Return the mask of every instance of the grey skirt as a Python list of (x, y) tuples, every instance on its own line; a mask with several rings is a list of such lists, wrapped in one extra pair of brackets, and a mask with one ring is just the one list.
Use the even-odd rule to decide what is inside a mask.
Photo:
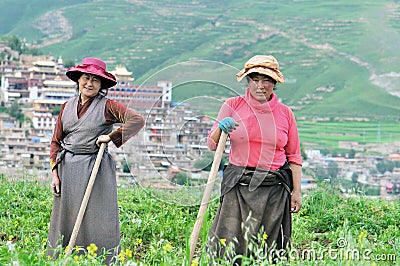
[[(75, 245), (85, 248), (93, 243), (98, 247), (97, 254), (102, 251), (109, 251), (106, 262), (110, 261), (117, 251), (120, 241), (120, 232), (117, 193), (115, 163), (110, 154), (105, 150), (97, 175), (77, 237)], [(58, 163), (58, 172), (61, 184), (61, 197), (54, 197), (48, 237), (48, 255), (57, 257), (57, 247), (67, 247), (80, 208), (95, 161), (97, 154), (73, 154), (70, 152), (66, 152), (64, 158)]]

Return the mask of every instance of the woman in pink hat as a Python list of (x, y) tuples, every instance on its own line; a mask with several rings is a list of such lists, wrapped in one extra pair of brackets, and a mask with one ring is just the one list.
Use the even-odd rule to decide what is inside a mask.
[[(94, 58), (85, 58), (80, 65), (69, 68), (65, 74), (78, 85), (78, 95), (63, 104), (56, 123), (50, 147), (50, 164), (52, 171), (52, 191), (54, 198), (48, 237), (49, 245), (49, 255), (58, 256), (56, 249), (60, 246), (67, 247), (96, 157), (101, 143), (107, 143), (111, 141), (118, 147), (125, 143), (129, 138), (138, 133), (144, 125), (144, 120), (142, 116), (122, 105), (105, 97), (109, 88), (117, 84), (116, 79), (111, 73), (106, 71), (106, 64), (101, 60)], [(108, 264), (118, 250), (120, 239), (119, 217), (117, 199), (115, 162), (106, 149), (104, 153), (92, 191), (76, 241), (76, 245), (84, 247), (94, 244), (99, 248), (98, 252), (108, 252), (106, 262)], [(113, 130), (113, 124), (122, 123), (118, 129)]]
[[(215, 150), (222, 131), (229, 134), (230, 144), (229, 164), (224, 170), (221, 191), (220, 205), (209, 234), (210, 239), (209, 248), (212, 256), (232, 260), (235, 255), (251, 256), (251, 252), (248, 248), (249, 241), (254, 241), (264, 248), (265, 259), (278, 259), (289, 246), (291, 235), (291, 213), (298, 212), (301, 207), (301, 173), (302, 159), (300, 149), (300, 143), (295, 118), (290, 108), (279, 102), (274, 90), (277, 82), (284, 83), (284, 76), (279, 70), (279, 64), (273, 56), (268, 55), (256, 55), (247, 61), (243, 69), (236, 75), (239, 83), (245, 77), (247, 81), (247, 89), (245, 95), (235, 97), (227, 99), (220, 110), (217, 119), (208, 136), (208, 145), (211, 150)], [(232, 246), (233, 254), (227, 251), (227, 246)], [(235, 260), (235, 264), (240, 264), (240, 260)]]

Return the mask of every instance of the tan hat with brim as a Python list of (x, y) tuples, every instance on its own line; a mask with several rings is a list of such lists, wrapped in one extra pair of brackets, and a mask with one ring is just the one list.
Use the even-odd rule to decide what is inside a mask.
[(240, 72), (236, 74), (237, 80), (239, 82), (246, 76), (251, 73), (258, 73), (269, 76), (279, 83), (284, 83), (284, 78), (283, 74), (279, 70), (279, 64), (277, 60), (273, 56), (269, 55), (256, 55), (251, 58), (245, 63), (244, 67)]

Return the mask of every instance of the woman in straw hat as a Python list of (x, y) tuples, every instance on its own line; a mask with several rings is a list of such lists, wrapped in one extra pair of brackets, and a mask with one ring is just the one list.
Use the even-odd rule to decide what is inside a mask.
[[(66, 247), (69, 241), (96, 157), (101, 143), (107, 143), (111, 141), (118, 147), (125, 143), (129, 138), (138, 133), (144, 125), (144, 120), (142, 116), (122, 105), (105, 97), (109, 88), (117, 84), (116, 79), (112, 74), (106, 71), (106, 64), (101, 60), (94, 58), (85, 58), (80, 65), (69, 68), (66, 73), (69, 78), (77, 83), (78, 95), (63, 104), (56, 123), (50, 147), (50, 163), (52, 171), (52, 191), (54, 198), (48, 237), (49, 245), (49, 255), (57, 256), (56, 250), (59, 246)], [(76, 245), (85, 247), (95, 244), (98, 248), (97, 254), (104, 251), (108, 251), (106, 263), (110, 262), (120, 243), (120, 231), (117, 199), (115, 162), (106, 150), (103, 156), (82, 223), (76, 241)], [(120, 127), (113, 131), (114, 123), (122, 123)]]
[[(273, 254), (278, 251), (268, 259), (277, 259), (289, 246), (289, 241), (291, 237), (291, 213), (300, 211), (301, 205), (301, 169), (302, 161), (298, 131), (293, 113), (290, 108), (278, 101), (277, 95), (273, 92), (277, 82), (284, 83), (284, 76), (279, 70), (279, 64), (273, 56), (267, 55), (256, 55), (246, 62), (244, 68), (236, 75), (239, 82), (246, 77), (247, 83), (247, 89), (244, 95), (227, 99), (220, 109), (217, 120), (210, 131), (208, 138), (208, 145), (211, 150), (215, 150), (222, 131), (230, 135), (230, 144), (229, 165), (225, 168), (221, 188), (220, 205), (209, 234), (210, 240), (210, 252), (216, 257), (232, 259), (236, 255), (252, 256), (247, 244), (254, 241), (265, 248), (264, 254)], [(234, 261), (240, 265), (240, 260)]]

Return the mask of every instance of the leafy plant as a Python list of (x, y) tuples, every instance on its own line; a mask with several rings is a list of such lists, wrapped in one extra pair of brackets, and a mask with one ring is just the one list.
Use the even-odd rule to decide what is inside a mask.
[[(400, 203), (368, 198), (363, 196), (348, 198), (341, 197), (335, 189), (322, 183), (315, 189), (304, 193), (303, 206), (299, 213), (293, 215), (293, 228), (292, 249), (289, 254), (290, 265), (316, 265), (321, 263), (331, 265), (366, 265), (373, 260), (380, 259), (379, 265), (392, 265), (397, 262), (400, 255), (400, 231), (398, 225), (400, 214)], [(189, 265), (188, 241), (197, 215), (198, 206), (181, 206), (164, 202), (155, 198), (140, 187), (120, 187), (118, 191), (121, 232), (121, 251), (115, 258), (115, 265)], [(46, 243), (52, 198), (47, 182), (39, 181), (31, 176), (22, 176), (17, 180), (10, 180), (5, 175), (0, 175), (0, 198), (2, 203), (0, 207), (0, 265), (7, 265), (101, 265), (103, 257), (93, 245), (86, 247), (75, 247), (71, 256), (64, 256), (66, 250), (60, 248), (60, 257), (54, 261), (46, 256)], [(209, 204), (192, 265), (212, 265), (217, 261), (208, 254), (206, 249), (207, 235), (219, 202), (215, 201)], [(240, 256), (246, 266), (256, 262), (267, 266), (267, 261), (259, 261), (263, 255), (259, 246), (253, 243), (251, 251), (259, 257), (250, 257)], [(220, 260), (220, 265), (230, 265), (228, 261)], [(257, 236), (262, 243), (263, 236)]]

